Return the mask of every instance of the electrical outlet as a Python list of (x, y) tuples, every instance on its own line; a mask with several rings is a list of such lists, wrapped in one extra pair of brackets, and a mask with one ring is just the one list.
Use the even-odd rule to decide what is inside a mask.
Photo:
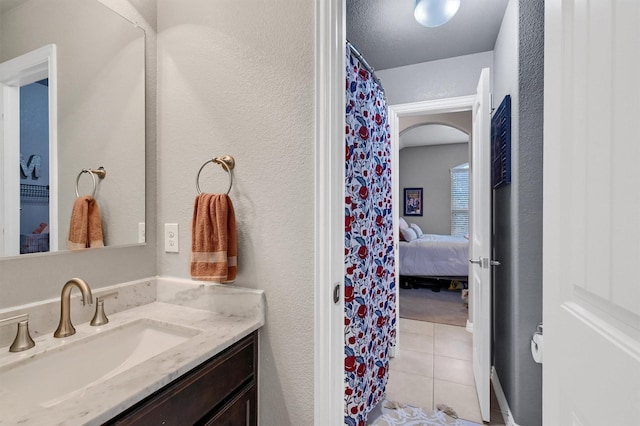
[(146, 237), (145, 224), (144, 222), (140, 222), (138, 225), (138, 243), (145, 243), (146, 241)]
[(165, 223), (165, 252), (179, 252), (179, 240), (178, 223)]

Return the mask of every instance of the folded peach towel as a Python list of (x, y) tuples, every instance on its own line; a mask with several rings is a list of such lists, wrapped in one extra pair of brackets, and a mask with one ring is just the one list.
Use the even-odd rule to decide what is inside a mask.
[(83, 196), (76, 199), (72, 210), (67, 247), (70, 250), (75, 250), (87, 248), (91, 248), (104, 247), (102, 225), (100, 211), (96, 200), (90, 196)]
[(198, 195), (195, 200), (192, 224), (192, 250), (190, 267), (192, 278), (199, 280), (212, 281), (222, 283), (229, 283), (234, 281), (237, 273), (237, 233), (235, 216), (231, 199), (225, 194), (203, 194)]

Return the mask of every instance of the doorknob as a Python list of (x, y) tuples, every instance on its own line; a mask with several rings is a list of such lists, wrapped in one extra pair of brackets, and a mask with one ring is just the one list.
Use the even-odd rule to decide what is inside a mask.
[(477, 264), (479, 265), (481, 264), (481, 260), (479, 259), (480, 260), (475, 260), (469, 259), (469, 262), (473, 264)]
[(495, 260), (491, 260), (490, 263), (491, 266), (500, 266), (501, 264), (500, 262)]

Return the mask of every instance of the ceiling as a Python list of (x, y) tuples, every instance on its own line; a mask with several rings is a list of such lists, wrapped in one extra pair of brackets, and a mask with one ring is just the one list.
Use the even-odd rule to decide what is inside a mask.
[[(508, 0), (462, 0), (458, 13), (445, 25), (435, 28), (426, 28), (416, 22), (413, 15), (415, 0), (346, 0), (346, 30), (347, 38), (360, 52), (369, 64), (376, 70), (381, 70), (493, 50), (507, 5)], [(469, 138), (467, 134), (450, 126), (432, 124), (418, 126), (401, 133), (400, 148), (407, 147), (468, 142)]]
[(445, 25), (435, 28), (426, 28), (416, 22), (413, 15), (415, 0), (346, 0), (346, 28), (347, 38), (360, 52), (371, 66), (376, 70), (381, 70), (436, 60), (493, 50), (508, 0), (462, 0), (458, 13)]

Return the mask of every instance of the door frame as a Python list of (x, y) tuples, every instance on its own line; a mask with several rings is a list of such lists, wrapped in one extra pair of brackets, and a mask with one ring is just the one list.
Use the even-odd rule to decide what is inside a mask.
[[(399, 122), (400, 118), (421, 115), (442, 114), (466, 111), (471, 111), (476, 100), (476, 95), (439, 99), (392, 105), (388, 106), (388, 117), (391, 135), (392, 179), (393, 211), (393, 223), (395, 228), (399, 222), (402, 199), (399, 186), (399, 153), (400, 129)], [(400, 328), (399, 303), (396, 303), (396, 344), (391, 352), (393, 356), (397, 356), (400, 350), (401, 333)], [(400, 277), (399, 268), (399, 262), (395, 261), (396, 291), (396, 301), (399, 300)], [(399, 236), (397, 231), (394, 235), (394, 253), (395, 259), (399, 259)], [(469, 319), (473, 315), (472, 304), (469, 302), (469, 316), (466, 327), (467, 331), (472, 332), (472, 323)], [(471, 134), (469, 134), (469, 146), (471, 146)]]
[[(344, 172), (344, 96), (346, 25), (345, 21), (346, 11), (345, 0), (315, 0), (315, 112), (314, 143), (314, 188), (315, 192), (314, 225), (315, 250), (314, 261), (314, 424), (342, 424), (344, 412), (344, 300)], [(399, 138), (398, 117), (422, 114), (426, 112), (438, 113), (471, 110), (475, 99), (475, 95), (395, 105), (389, 108), (389, 122), (392, 132), (392, 145), (394, 140), (393, 133), (397, 132), (395, 150)], [(397, 223), (399, 208), (396, 200), (394, 204), (394, 223)], [(339, 286), (339, 301), (335, 304), (333, 299), (335, 286)], [(392, 153), (392, 165), (397, 166), (398, 151)], [(396, 175), (393, 189), (398, 192)]]
[[(344, 423), (344, 280), (345, 273), (344, 260), (344, 208), (345, 186), (344, 134), (345, 118), (344, 113), (345, 95), (344, 91), (346, 42), (345, 19), (346, 8), (344, 0), (315, 0), (315, 106), (314, 149), (314, 188), (315, 196), (314, 219), (314, 380), (314, 425), (338, 425)], [(334, 292), (337, 285), (339, 300), (334, 304)]]

